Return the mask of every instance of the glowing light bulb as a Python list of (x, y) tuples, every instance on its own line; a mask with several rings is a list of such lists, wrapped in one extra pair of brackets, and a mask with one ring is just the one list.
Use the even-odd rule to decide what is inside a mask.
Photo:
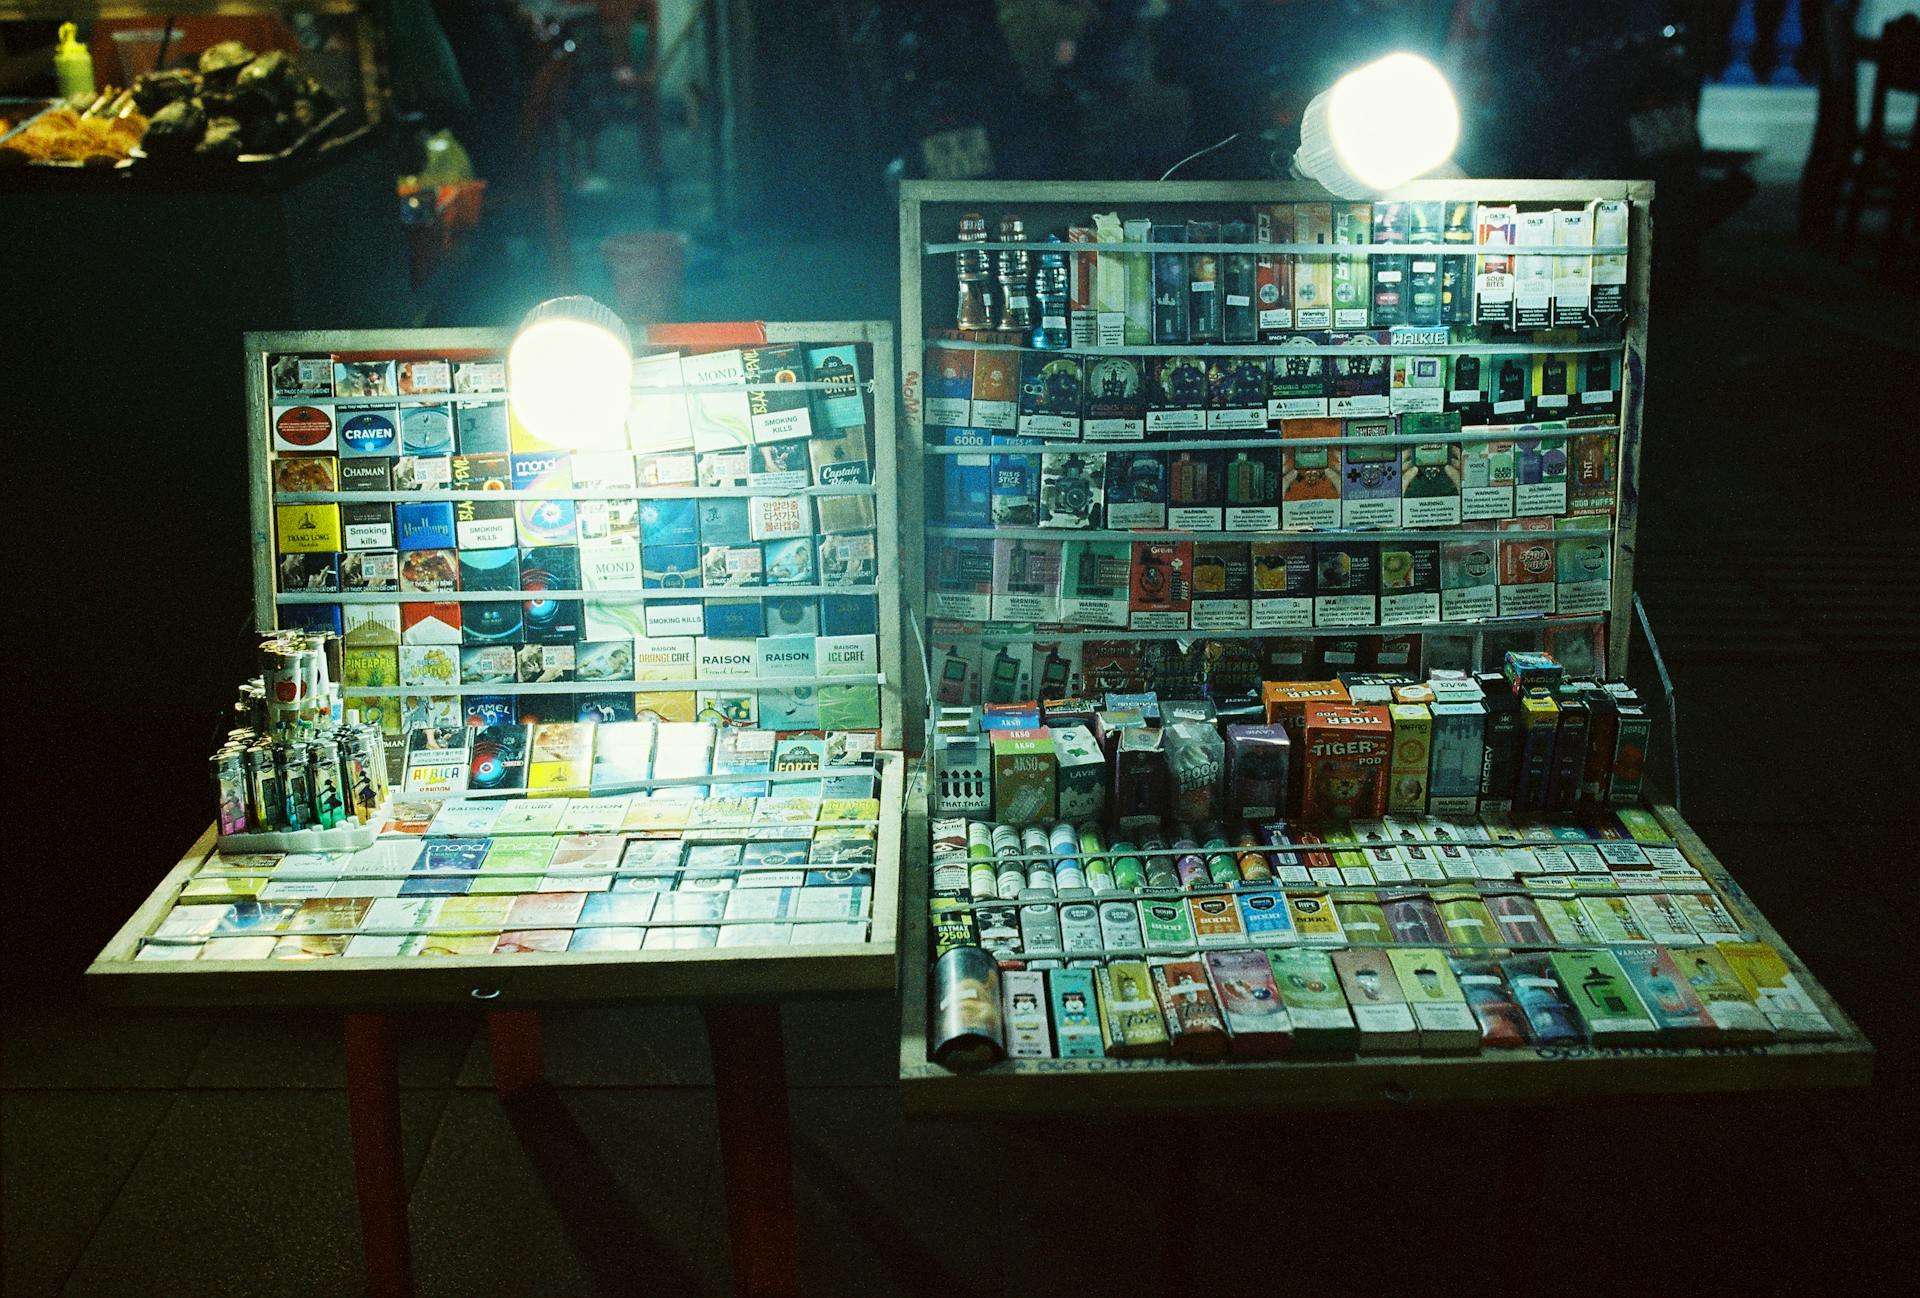
[(589, 297), (577, 296), (551, 299), (534, 307), (520, 324), (506, 358), (509, 401), (516, 421), (540, 441), (574, 449), (612, 449), (626, 445), (625, 425), (631, 400), (632, 374), (631, 337), (624, 323), (608, 308)]
[(1349, 72), (1309, 104), (1302, 121), (1302, 141), (1294, 162), (1298, 170), (1341, 198), (1362, 198), (1395, 188), (1446, 163), (1459, 141), (1460, 110), (1446, 78), (1430, 61), (1410, 53), (1395, 52)]

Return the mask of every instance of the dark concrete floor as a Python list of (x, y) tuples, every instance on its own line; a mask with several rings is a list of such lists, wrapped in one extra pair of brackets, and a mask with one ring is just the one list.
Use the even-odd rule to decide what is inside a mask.
[[(1880, 1050), (1874, 1085), (1863, 1090), (1333, 1118), (1299, 1116), (1000, 1124), (902, 1121), (893, 1080), (893, 1008), (883, 1000), (793, 1006), (786, 1013), (804, 1292), (812, 1294), (1234, 1293), (1303, 1286), (1522, 1289), (1555, 1282), (1754, 1294), (1883, 1284), (1914, 1225), (1911, 964), (1917, 918), (1909, 881), (1920, 703), (1909, 686), (1920, 657), (1920, 540), (1899, 418), (1920, 342), (1915, 303), (1786, 239), (1783, 195), (1767, 195), (1711, 243), (1701, 293), (1654, 309), (1641, 583), (1679, 688), (1685, 809), (1715, 851)], [(356, 1292), (360, 1275), (337, 1024), (309, 1016), (139, 1016), (87, 1009), (74, 972), (125, 910), (109, 903), (33, 954), (38, 976), (9, 979), (3, 1050), (5, 1293), (299, 1294)], [(406, 1159), (422, 1294), (725, 1293), (730, 1283), (702, 1029), (692, 1012), (592, 1009), (546, 1016), (555, 1105), (513, 1124), (494, 1098), (477, 1018), (416, 1016), (402, 1035)], [(830, 249), (838, 272), (813, 298), (758, 312), (827, 318), (891, 313), (891, 245)], [(743, 253), (688, 290), (694, 317), (741, 318), (783, 274), (779, 253)], [(165, 863), (122, 847), (98, 879), (105, 898), (138, 898)], [(199, 726), (154, 719), (154, 752), (198, 752)], [(51, 838), (28, 860), (65, 872)]]

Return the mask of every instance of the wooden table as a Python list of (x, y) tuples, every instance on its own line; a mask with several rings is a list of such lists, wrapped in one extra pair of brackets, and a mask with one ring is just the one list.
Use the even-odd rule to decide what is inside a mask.
[(139, 949), (216, 846), (210, 826), (91, 964), (87, 980), (102, 1001), (131, 1008), (255, 1010), (329, 1009), (342, 1016), (352, 1146), (370, 1293), (382, 1298), (412, 1293), (411, 1255), (403, 1165), (394, 1012), (407, 1008), (482, 1009), (486, 1014), (496, 1090), (507, 1103), (545, 1085), (539, 1011), (545, 1004), (698, 1004), (708, 1035), (736, 1293), (786, 1297), (799, 1294), (788, 1109), (779, 1005), (812, 995), (890, 991), (895, 984), (904, 762), (898, 753), (879, 753), (881, 813), (869, 936), (864, 943), (784, 947), (286, 961), (135, 961)]
[(1487, 1050), (1464, 1056), (1387, 1055), (1197, 1064), (1167, 1059), (1086, 1058), (1003, 1061), (977, 1074), (958, 1075), (926, 1059), (928, 936), (925, 919), (929, 847), (924, 812), (909, 812), (903, 898), (900, 1052), (903, 1109), (909, 1114), (1011, 1118), (1069, 1114), (1083, 1117), (1108, 1111), (1292, 1108), (1332, 1110), (1396, 1109), (1466, 1103), (1526, 1103), (1615, 1094), (1710, 1092), (1865, 1085), (1871, 1075), (1873, 1048), (1671, 806), (1654, 808), (1686, 856), (1754, 922), (1758, 937), (1779, 950), (1839, 1034), (1835, 1039), (1717, 1047), (1561, 1048)]

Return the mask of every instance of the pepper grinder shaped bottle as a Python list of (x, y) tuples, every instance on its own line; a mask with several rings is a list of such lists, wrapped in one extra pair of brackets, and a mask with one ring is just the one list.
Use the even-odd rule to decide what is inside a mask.
[[(987, 252), (962, 251), (956, 255), (958, 286), (957, 328), (970, 331), (984, 331), (993, 328), (991, 284), (992, 269)], [(960, 219), (956, 241), (967, 243), (985, 242), (987, 237), (986, 221), (979, 213), (966, 213)]]
[[(997, 254), (998, 279), (1000, 288), (1000, 311), (997, 327), (1003, 330), (1026, 331), (1035, 324), (1031, 292), (1032, 255), (1026, 251), (1004, 250)], [(999, 225), (999, 243), (1026, 243), (1027, 237), (1022, 219), (1017, 216), (1002, 216)]]

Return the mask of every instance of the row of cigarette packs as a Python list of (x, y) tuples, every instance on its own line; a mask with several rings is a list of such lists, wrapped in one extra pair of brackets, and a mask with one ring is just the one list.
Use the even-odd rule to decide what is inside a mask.
[(927, 611), (936, 619), (1144, 631), (1299, 630), (1321, 627), (1365, 628), (1552, 614), (1593, 615), (1609, 611), (1613, 543), (1605, 517), (1512, 520), (1479, 536), (1444, 541), (1392, 540), (1127, 541), (948, 538), (930, 558)]
[[(1081, 355), (1023, 348), (1011, 334), (1005, 342), (961, 344), (936, 332), (927, 341), (924, 426), (934, 444), (961, 432), (1100, 442), (1130, 442), (1208, 435), (1267, 437), (1299, 420), (1367, 420), (1353, 435), (1376, 436), (1379, 420), (1415, 417), (1415, 426), (1514, 425), (1574, 419), (1586, 427), (1611, 429), (1620, 406), (1620, 350), (1599, 350), (1557, 334), (1523, 351), (1447, 351), (1477, 341), (1444, 329), (1294, 335), (1300, 355)], [(1308, 350), (1346, 346), (1358, 355)]]
[(1481, 1049), (1704, 1045), (1832, 1036), (1832, 1026), (1779, 953), (1761, 942), (1668, 948), (1654, 944), (1467, 957), (1435, 947), (1246, 949), (1002, 971), (980, 947), (956, 948), (935, 964), (929, 1056), (953, 1068), (978, 1067), (1000, 1058), (1172, 1058), (1195, 1061), (1269, 1059), (1296, 1054), (1472, 1053)]
[(1510, 653), (1502, 673), (1435, 672), (1426, 682), (1355, 672), (1343, 680), (1262, 682), (1259, 708), (1222, 709), (1210, 700), (1163, 702), (1151, 693), (951, 709), (935, 725), (935, 812), (1021, 825), (1097, 821), (1106, 816), (1161, 816), (1194, 825), (1229, 818), (1376, 819), (1388, 814), (1571, 813), (1581, 805), (1636, 805), (1643, 795), (1652, 716), (1626, 684), (1568, 679), (1562, 666), (1544, 654)]
[[(871, 483), (869, 417), (858, 348), (851, 344), (743, 348), (689, 355), (668, 351), (636, 356), (625, 445), (595, 458), (596, 472), (616, 474), (614, 481), (572, 481), (573, 486), (749, 485), (751, 474), (767, 475), (770, 493), (799, 486)], [(446, 360), (282, 355), (269, 358), (270, 444), (277, 455), (382, 459), (556, 452), (515, 420), (508, 399), (505, 365), (495, 357)], [(565, 456), (548, 480), (566, 480)], [(710, 386), (721, 390), (706, 395), (682, 390)], [(827, 386), (786, 388), (802, 382)]]
[[(522, 789), (535, 796), (626, 793), (655, 781), (680, 781), (638, 795), (635, 801), (694, 802), (708, 798), (710, 787), (718, 804), (766, 796), (771, 781), (729, 778), (706, 785), (701, 776), (742, 777), (822, 772), (823, 776), (871, 784), (875, 736), (850, 729), (795, 733), (695, 721), (666, 723), (645, 719), (603, 723), (564, 721), (532, 724), (444, 725), (416, 728), (407, 732), (400, 791), (409, 796), (443, 796), (465, 792), (507, 793)], [(618, 832), (627, 798), (557, 804), (553, 816), (571, 832)], [(585, 828), (564, 819), (590, 813), (615, 820), (609, 828)], [(652, 824), (686, 810), (652, 809)]]
[[(1603, 200), (1579, 205), (1407, 201), (1273, 203), (1215, 220), (1167, 221), (1097, 213), (1065, 233), (1067, 259), (1064, 319), (1054, 324), (1043, 295), (1041, 331), (1071, 346), (1244, 342), (1296, 330), (1475, 324), (1519, 330), (1617, 324), (1627, 307), (1629, 204)], [(1124, 255), (1124, 243), (1327, 244), (1325, 253), (1215, 250)], [(1026, 297), (1026, 252), (996, 253), (1002, 294)], [(1513, 253), (1444, 254), (1433, 250), (1443, 243), (1514, 249)], [(1426, 249), (1407, 254), (1342, 245), (1401, 244)], [(1555, 248), (1610, 247), (1618, 251), (1552, 253)], [(961, 252), (959, 267), (965, 297), (969, 254)], [(972, 214), (964, 221), (983, 235), (989, 227)]]
[[(944, 444), (959, 451), (944, 457), (941, 521), (947, 525), (1253, 532), (1455, 527), (1469, 523), (1573, 514), (1604, 518), (1613, 509), (1613, 433), (1579, 433), (1566, 425), (1527, 425), (1513, 439), (1452, 442), (1236, 450), (1072, 449), (1022, 452), (1016, 448), (1041, 446), (1036, 439), (963, 430), (950, 432)], [(1340, 420), (1288, 420), (1282, 435), (1301, 438), (1342, 437)], [(1457, 424), (1443, 431), (1462, 435)]]

